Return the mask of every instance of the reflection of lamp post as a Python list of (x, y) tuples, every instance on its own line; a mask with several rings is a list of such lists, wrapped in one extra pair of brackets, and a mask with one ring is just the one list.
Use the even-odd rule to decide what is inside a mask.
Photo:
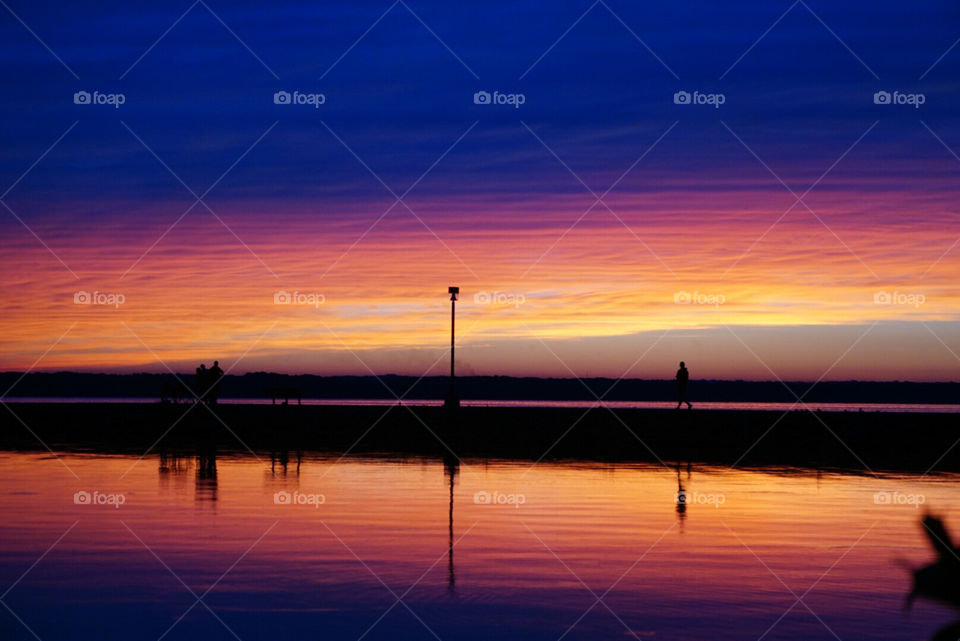
[(459, 287), (455, 286), (450, 286), (447, 291), (450, 295), (451, 307), (451, 340), (450, 373), (449, 390), (444, 404), (446, 408), (451, 409), (459, 408), (460, 403), (455, 388), (454, 349), (455, 351), (455, 305), (459, 292)]
[(448, 455), (444, 457), (444, 471), (449, 477), (449, 501), (448, 524), (448, 592), (452, 594), (455, 592), (454, 545), (454, 490), (455, 480), (459, 471), (459, 459), (455, 456)]

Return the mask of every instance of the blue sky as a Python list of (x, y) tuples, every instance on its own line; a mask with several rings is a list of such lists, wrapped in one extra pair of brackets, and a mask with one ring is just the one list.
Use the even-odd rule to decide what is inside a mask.
[[(681, 122), (651, 164), (673, 179), (712, 175), (731, 165), (726, 146), (737, 143), (717, 120), (729, 123), (771, 165), (801, 181), (815, 176), (876, 118), (884, 122), (864, 148), (863, 155), (927, 155), (919, 115), (946, 140), (957, 139), (955, 79), (960, 68), (957, 48), (930, 68), (958, 38), (959, 8), (949, 3), (878, 3), (869, 8), (831, 3), (621, 3), (559, 2), (546, 11), (536, 3), (427, 3), (270, 4), (163, 3), (144, 8), (122, 3), (10, 3), (10, 7), (79, 79), (7, 11), (2, 17), (3, 82), (13, 100), (4, 100), (0, 168), (8, 185), (75, 119), (81, 122), (41, 170), (43, 183), (69, 191), (91, 186), (101, 195), (155, 192), (158, 197), (177, 188), (118, 120), (126, 123), (196, 189), (204, 189), (275, 121), (281, 122), (244, 166), (243, 182), (265, 194), (334, 192), (342, 186), (369, 188), (345, 150), (318, 121), (326, 122), (391, 185), (403, 190), (476, 120), (463, 152), (443, 163), (448, 174), (423, 186), (431, 191), (470, 189), (472, 175), (510, 192), (517, 170), (544, 175), (548, 190), (580, 188), (554, 179), (565, 171), (542, 152), (521, 121), (533, 128), (595, 189), (603, 189), (674, 121)], [(872, 105), (874, 91), (924, 92), (923, 112)], [(274, 90), (324, 93), (327, 99), (321, 109), (291, 109), (271, 103)], [(125, 93), (121, 109), (86, 109), (71, 102), (76, 90)], [(720, 110), (676, 106), (671, 99), (677, 90), (723, 93), (727, 98)], [(474, 106), (471, 95), (478, 90), (525, 94), (521, 109)], [(756, 165), (746, 155), (738, 163)]]
[[(459, 354), (479, 373), (497, 373), (498, 345), (540, 348), (527, 329), (586, 371), (618, 375), (611, 363), (664, 329), (727, 334), (728, 325), (761, 342), (764, 328), (821, 328), (814, 363), (798, 354), (801, 339), (769, 357), (795, 367), (790, 376), (816, 378), (844, 348), (842, 328), (884, 323), (915, 354), (908, 375), (947, 377), (960, 359), (956, 285), (960, 156), (960, 6), (947, 2), (844, 4), (810, 1), (762, 3), (486, 2), (219, 3), (207, 1), (157, 4), (10, 2), (0, 12), (0, 203), (0, 253), (9, 310), (6, 367), (28, 365), (76, 320), (84, 336), (56, 364), (89, 368), (150, 363), (130, 333), (192, 320), (203, 325), (159, 335), (172, 357), (188, 363), (203, 345), (223, 340), (225, 353), (239, 358), (276, 309), (257, 306), (279, 286), (325, 293), (328, 335), (308, 318), (293, 319), (256, 363), (279, 368), (297, 352), (298, 369), (315, 372), (311, 354), (342, 350), (435, 350), (421, 319), (435, 313), (432, 292), (454, 279), (468, 291), (522, 293), (531, 306), (488, 314), (490, 326)], [(132, 316), (119, 323), (83, 320), (70, 302), (78, 283), (90, 291), (126, 291)], [(676, 291), (723, 293), (728, 306), (712, 318), (672, 303)], [(885, 291), (924, 295), (925, 307), (877, 308), (873, 295)], [(275, 104), (280, 91), (323, 96), (323, 104)], [(476, 92), (522, 96), (522, 105), (475, 103)], [(122, 97), (122, 104), (74, 104), (76, 92)], [(869, 355), (845, 370), (895, 371), (900, 357), (875, 367)], [(770, 374), (747, 354), (735, 375), (757, 377)], [(528, 372), (520, 358), (511, 371), (568, 375), (557, 363)], [(715, 350), (713, 372), (721, 377), (730, 351)], [(380, 360), (383, 371), (402, 371), (407, 358)], [(904, 104), (876, 104), (876, 92), (885, 92)], [(548, 342), (584, 339), (587, 348)]]

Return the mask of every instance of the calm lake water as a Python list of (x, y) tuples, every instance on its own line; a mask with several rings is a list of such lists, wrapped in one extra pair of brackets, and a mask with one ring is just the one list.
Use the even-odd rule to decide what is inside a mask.
[(919, 601), (909, 613), (901, 611), (910, 578), (897, 559), (917, 566), (932, 559), (918, 521), (927, 508), (941, 515), (960, 534), (960, 490), (955, 476), (863, 476), (781, 470), (746, 471), (684, 465), (678, 476), (686, 497), (684, 510), (677, 509), (678, 472), (658, 466), (463, 461), (456, 467), (437, 460), (356, 459), (314, 455), (284, 465), (250, 456), (175, 457), (3, 452), (0, 542), (0, 639), (304, 639), (639, 639), (704, 640), (926, 639), (955, 615), (945, 607)]

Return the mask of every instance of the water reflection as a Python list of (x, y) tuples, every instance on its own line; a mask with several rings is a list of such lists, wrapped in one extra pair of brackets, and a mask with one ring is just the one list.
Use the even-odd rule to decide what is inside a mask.
[(457, 475), (459, 474), (460, 462), (458, 458), (449, 454), (443, 461), (445, 476), (449, 478), (448, 534), (448, 593), (455, 594), (454, 546), (454, 488)]
[(161, 480), (168, 480), (172, 477), (181, 476), (189, 472), (190, 466), (190, 460), (176, 452), (172, 452), (165, 450), (161, 450), (158, 455), (159, 463), (158, 470)]
[[(257, 638), (264, 629), (283, 629), (289, 635), (354, 640), (383, 616), (368, 638), (434, 638), (417, 622), (420, 617), (441, 639), (589, 639), (631, 636), (697, 641), (765, 638), (798, 641), (834, 638), (817, 617), (842, 639), (925, 640), (956, 617), (950, 608), (918, 598), (912, 616), (901, 612), (908, 576), (892, 560), (902, 556), (918, 567), (930, 557), (930, 546), (918, 535), (916, 507), (877, 502), (877, 492), (920, 493), (944, 518), (944, 533), (960, 510), (957, 476), (852, 476), (824, 470), (727, 470), (685, 462), (657, 465), (605, 465), (433, 459), (353, 459), (275, 449), (261, 458), (204, 448), (158, 452), (157, 460), (137, 462), (137, 456), (66, 455), (75, 480), (60, 461), (46, 454), (0, 453), (4, 471), (0, 527), (0, 584), (10, 586), (44, 554), (43, 558), (3, 599), (42, 639), (118, 639), (159, 637), (194, 601), (170, 571), (199, 593), (215, 584), (206, 602), (242, 639)], [(212, 638), (225, 632), (205, 609), (197, 608), (175, 627), (177, 638)], [(125, 492), (122, 508), (76, 504), (72, 496), (78, 491)], [(324, 504), (275, 503), (275, 493), (324, 491)], [(475, 494), (516, 491), (526, 495), (523, 504), (473, 502)], [(0, 607), (0, 638), (34, 639)], [(384, 585), (402, 596), (416, 617), (398, 604)], [(921, 580), (918, 596), (936, 593)], [(50, 608), (63, 606), (63, 616), (49, 617)], [(796, 593), (816, 615), (796, 604)], [(723, 496), (723, 503), (698, 499)]]
[(218, 498), (217, 451), (214, 446), (207, 444), (202, 444), (197, 446), (194, 454), (188, 455), (182, 452), (162, 449), (158, 454), (158, 469), (159, 485), (162, 491), (181, 490), (191, 469), (195, 467), (195, 477), (194, 493), (195, 501), (199, 504), (209, 503), (214, 506)]
[[(676, 467), (677, 483), (678, 488), (675, 497), (675, 503), (679, 526), (679, 531), (683, 533), (687, 513), (687, 495), (681, 479), (680, 464), (678, 463)], [(687, 475), (689, 480), (690, 472), (690, 468), (688, 463)]]
[[(279, 476), (286, 477), (288, 473), (288, 468), (290, 460), (290, 449), (284, 446), (270, 450), (270, 470), (272, 474)], [(296, 451), (296, 460), (295, 475), (299, 477), (302, 460), (302, 451), (298, 448)]]
[(211, 446), (199, 446), (196, 457), (196, 478), (195, 499), (200, 505), (209, 502), (214, 508), (218, 499), (217, 456), (216, 448)]

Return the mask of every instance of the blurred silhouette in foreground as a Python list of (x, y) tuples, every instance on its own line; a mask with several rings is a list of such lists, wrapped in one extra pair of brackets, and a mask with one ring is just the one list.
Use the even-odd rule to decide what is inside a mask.
[(677, 409), (679, 409), (684, 402), (686, 404), (689, 410), (692, 406), (687, 399), (687, 386), (689, 378), (689, 372), (685, 366), (685, 362), (681, 361), (676, 374), (676, 383), (678, 395), (678, 400)]
[[(942, 521), (934, 516), (926, 515), (921, 523), (934, 550), (937, 554), (937, 559), (929, 565), (916, 569), (911, 569), (913, 573), (913, 588), (906, 600), (905, 608), (909, 609), (916, 598), (921, 597), (941, 602), (956, 608), (960, 607), (960, 556), (957, 548), (953, 543)], [(955, 640), (960, 638), (960, 620), (937, 630), (931, 641)]]

